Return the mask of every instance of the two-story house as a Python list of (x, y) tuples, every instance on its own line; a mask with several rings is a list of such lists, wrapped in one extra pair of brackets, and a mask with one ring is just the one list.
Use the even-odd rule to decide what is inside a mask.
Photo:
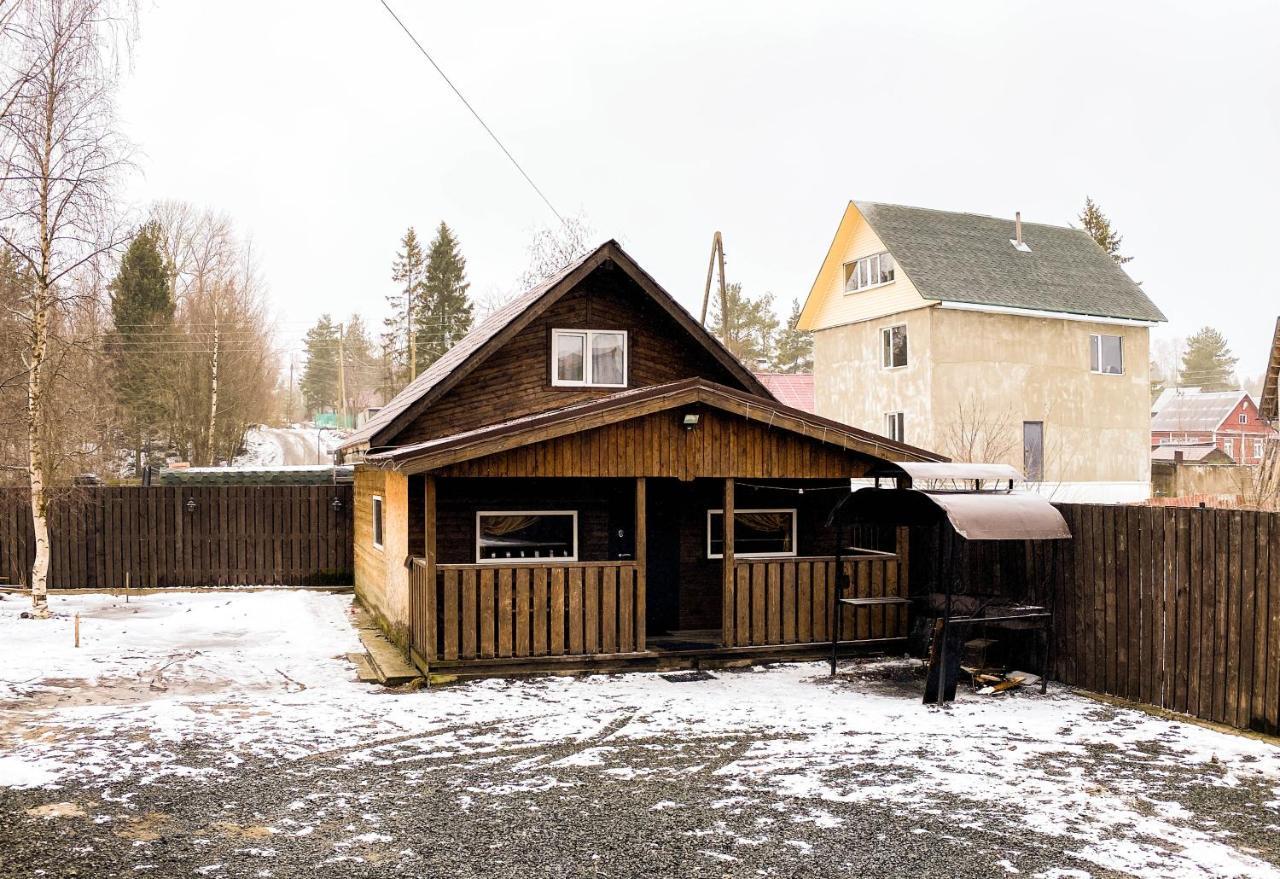
[(957, 459), (1014, 464), (1043, 491), (1059, 499), (1121, 502), (1150, 497), (1149, 329), (1165, 317), (1136, 283), (1083, 230), (994, 217), (869, 202), (849, 202), (805, 303), (799, 326), (815, 333), (815, 410), (818, 414), (939, 451)]
[(1269, 443), (1276, 442), (1277, 431), (1263, 420), (1259, 408), (1246, 391), (1204, 392), (1197, 388), (1165, 389), (1152, 407), (1151, 446), (1209, 445), (1220, 450), (1235, 463), (1255, 465), (1263, 461)]

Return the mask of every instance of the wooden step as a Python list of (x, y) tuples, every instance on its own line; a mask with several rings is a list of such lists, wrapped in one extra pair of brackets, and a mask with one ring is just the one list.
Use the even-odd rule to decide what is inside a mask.
[(366, 653), (350, 653), (346, 656), (355, 666), (358, 678), (361, 682), (370, 683), (381, 683), (369, 657)]

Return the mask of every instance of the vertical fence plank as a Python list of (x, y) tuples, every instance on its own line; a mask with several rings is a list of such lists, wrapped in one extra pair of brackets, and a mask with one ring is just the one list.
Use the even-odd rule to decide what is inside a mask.
[(530, 620), (531, 572), (529, 568), (518, 568), (515, 574), (516, 579), (514, 601), (515, 633), (514, 655), (520, 657), (532, 656), (531, 645)]
[(532, 651), (534, 656), (541, 656), (546, 655), (548, 648), (548, 624), (549, 620), (548, 607), (548, 573), (545, 567), (540, 566), (534, 569), (533, 576), (531, 625), (532, 631)]
[(797, 574), (797, 603), (796, 614), (797, 618), (796, 635), (798, 643), (809, 643), (812, 639), (812, 562), (804, 562), (799, 567)]
[(630, 577), (625, 577), (620, 585), (618, 599), (618, 645), (620, 652), (631, 652), (635, 650), (634, 633), (634, 618), (637, 613), (643, 613), (643, 608), (637, 607), (634, 585)]
[(791, 644), (796, 642), (797, 589), (796, 585), (797, 563), (788, 563), (783, 567), (781, 588), (782, 596), (782, 610), (781, 643)]
[(568, 579), (568, 630), (569, 652), (575, 655), (582, 653), (584, 644), (582, 611), (583, 603), (582, 568), (569, 568)]
[(607, 576), (603, 586), (601, 605), (602, 637), (602, 652), (607, 653), (617, 652), (618, 638), (618, 587), (612, 576)]
[[(1272, 734), (1280, 733), (1280, 547), (1273, 544), (1269, 553), (1268, 602), (1269, 606), (1268, 623), (1268, 672), (1264, 730)], [(1280, 514), (1269, 514), (1270, 523), (1269, 533), (1271, 541), (1280, 541)]]
[(1251, 510), (1240, 513), (1240, 541), (1236, 562), (1239, 566), (1239, 621), (1235, 627), (1238, 632), (1238, 660), (1239, 672), (1233, 725), (1248, 729), (1251, 712), (1254, 645), (1253, 638), (1255, 627), (1254, 606), (1256, 595), (1255, 546), (1257, 526), (1257, 514)]
[(735, 631), (736, 635), (735, 646), (747, 646), (753, 643), (750, 622), (751, 587), (750, 582), (750, 563), (735, 562), (733, 570), (735, 600), (736, 598), (735, 617)]
[(781, 592), (781, 562), (772, 562), (765, 566), (767, 579), (766, 594), (766, 644), (777, 644), (781, 642), (782, 625)]
[(565, 650), (565, 617), (566, 573), (564, 568), (556, 567), (551, 572), (549, 626), (549, 650), (552, 655), (562, 655)]

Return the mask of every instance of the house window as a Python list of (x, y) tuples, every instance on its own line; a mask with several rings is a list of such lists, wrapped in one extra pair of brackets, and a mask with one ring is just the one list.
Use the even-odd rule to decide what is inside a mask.
[[(735, 509), (734, 532), (735, 558), (789, 557), (796, 555), (796, 527), (797, 511), (793, 509)], [(724, 544), (724, 518), (723, 509), (708, 510), (707, 536), (707, 558), (712, 559), (723, 558)]]
[(1027, 421), (1023, 423), (1024, 433), (1024, 475), (1027, 480), (1033, 482), (1043, 481), (1044, 475), (1044, 423), (1040, 421)]
[(1104, 374), (1120, 375), (1124, 373), (1123, 358), (1123, 337), (1117, 335), (1091, 334), (1090, 339), (1090, 364), (1092, 372)]
[(885, 252), (852, 261), (844, 265), (845, 277), (845, 292), (854, 292), (892, 282), (895, 277), (895, 264), (892, 256)]
[(1255, 439), (1254, 442), (1254, 457), (1260, 460), (1264, 457), (1264, 441)]
[(383, 500), (382, 496), (373, 496), (372, 504), (373, 546), (378, 549), (383, 549), (384, 531)]
[(476, 561), (484, 563), (508, 563), (514, 561), (576, 561), (578, 556), (577, 535), (577, 511), (545, 511), (477, 511), (477, 526)]
[(903, 324), (881, 329), (882, 341), (882, 367), (887, 368), (893, 368), (906, 367), (908, 360), (907, 327)]
[(885, 428), (884, 435), (893, 440), (900, 442), (905, 442), (905, 432), (904, 413), (900, 411), (898, 412), (890, 412), (885, 414)]
[(1234, 460), (1235, 459), (1234, 444), (1234, 440), (1230, 438), (1226, 438), (1223, 442), (1223, 449), (1226, 454)]
[(1247, 413), (1243, 412), (1238, 415), (1239, 424), (1248, 424), (1248, 418)]
[(552, 384), (559, 386), (625, 387), (627, 380), (627, 332), (614, 330), (608, 331), (555, 329), (552, 340)]

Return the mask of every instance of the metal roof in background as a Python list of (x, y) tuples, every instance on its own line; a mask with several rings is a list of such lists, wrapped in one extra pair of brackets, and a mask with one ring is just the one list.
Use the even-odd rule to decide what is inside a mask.
[(788, 406), (812, 413), (816, 411), (814, 376), (809, 373), (797, 373), (793, 374), (758, 372), (754, 375), (778, 400)]
[(1156, 431), (1187, 432), (1211, 432), (1217, 429), (1247, 394), (1243, 391), (1205, 392), (1189, 389), (1183, 389), (1167, 396), (1162, 395), (1157, 411), (1152, 415), (1151, 430)]
[(1022, 253), (1013, 246), (1015, 220), (979, 215), (856, 200), (855, 205), (925, 299), (1161, 323), (1166, 317), (1129, 275), (1081, 229), (1027, 222), (1022, 223), (1023, 239), (1030, 250)]

